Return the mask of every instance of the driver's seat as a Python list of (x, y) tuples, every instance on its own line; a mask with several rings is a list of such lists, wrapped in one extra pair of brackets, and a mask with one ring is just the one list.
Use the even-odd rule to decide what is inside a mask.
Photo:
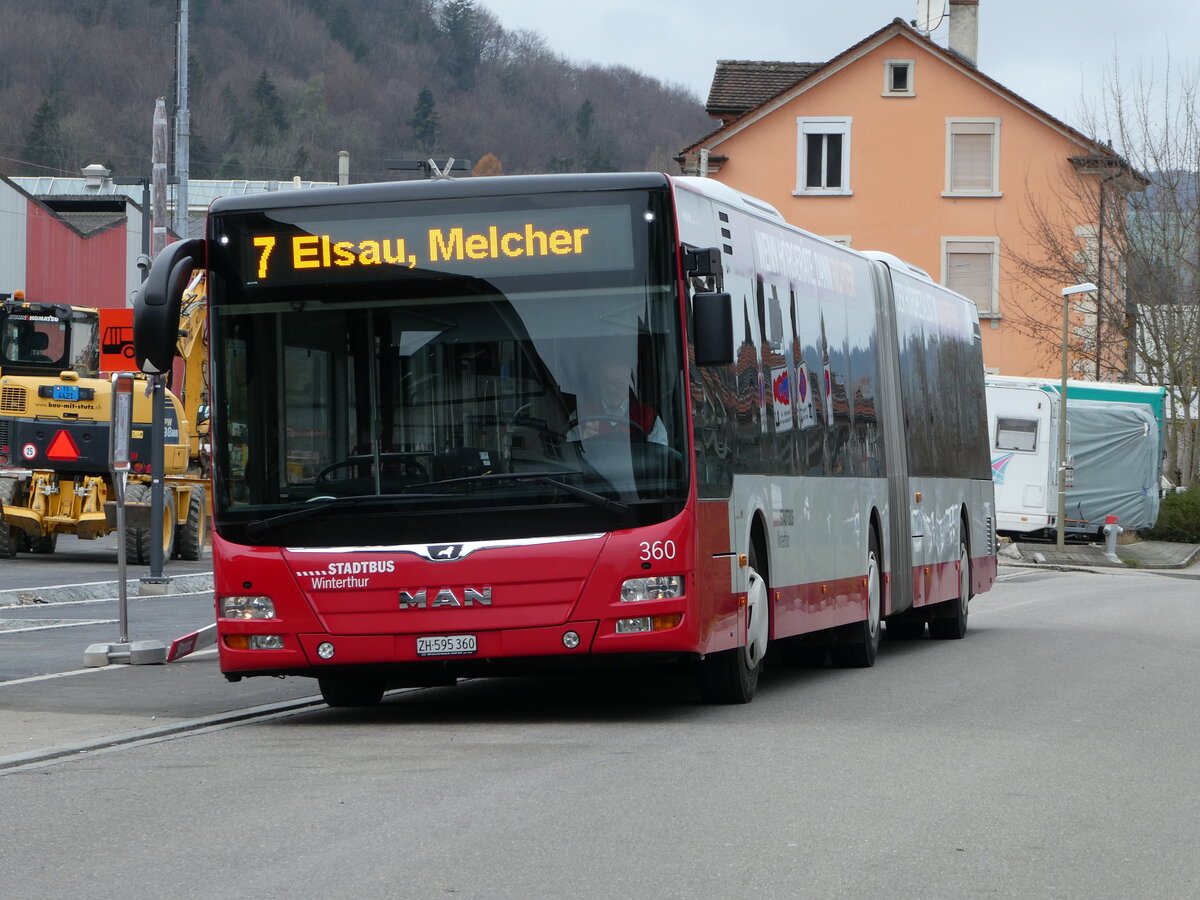
[(49, 363), (54, 361), (43, 352), (49, 348), (49, 335), (40, 331), (30, 333), (24, 343), (23, 361), (34, 363)]

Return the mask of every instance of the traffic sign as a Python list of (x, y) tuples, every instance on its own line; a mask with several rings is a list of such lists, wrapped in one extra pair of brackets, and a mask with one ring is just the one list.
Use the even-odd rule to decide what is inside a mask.
[(130, 447), (133, 400), (133, 377), (129, 374), (113, 374), (112, 379), (112, 401), (109, 458), (111, 471), (127, 473), (130, 467)]

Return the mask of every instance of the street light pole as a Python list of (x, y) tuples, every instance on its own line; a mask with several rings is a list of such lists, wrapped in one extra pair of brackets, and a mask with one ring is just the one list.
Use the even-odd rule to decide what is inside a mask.
[(1097, 292), (1097, 286), (1089, 281), (1062, 289), (1063, 304), (1062, 353), (1058, 434), (1058, 451), (1057, 468), (1058, 490), (1057, 525), (1057, 549), (1065, 549), (1066, 485), (1067, 451), (1067, 399), (1070, 297), (1077, 294)]
[[(151, 195), (152, 179), (144, 176), (131, 176), (129, 177), (114, 177), (112, 180), (115, 185), (124, 186), (141, 186), (142, 190), (141, 245), (141, 254), (144, 259), (138, 261), (141, 272), (141, 281), (144, 282), (148, 276), (151, 257)], [(171, 176), (167, 178), (167, 184), (175, 184), (179, 180)]]

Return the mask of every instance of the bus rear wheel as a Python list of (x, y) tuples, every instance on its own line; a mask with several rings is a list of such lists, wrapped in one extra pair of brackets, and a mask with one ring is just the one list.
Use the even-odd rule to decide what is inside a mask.
[(318, 682), (322, 697), (328, 706), (337, 708), (344, 707), (369, 707), (378, 705), (381, 701), (385, 688), (383, 677), (359, 674), (338, 674), (319, 675)]
[(970, 556), (966, 541), (960, 541), (959, 578), (959, 596), (955, 599), (940, 603), (934, 610), (929, 621), (930, 637), (936, 639), (962, 639), (966, 635), (971, 583)]
[(708, 702), (728, 704), (748, 703), (753, 699), (761, 672), (769, 638), (769, 588), (766, 580), (759, 572), (757, 554), (752, 544), (749, 559), (749, 580), (747, 594), (747, 626), (744, 646), (710, 655), (701, 662), (699, 680), (701, 694)]
[(867, 555), (867, 569), (864, 584), (866, 595), (866, 619), (847, 627), (841, 640), (830, 648), (832, 661), (836, 666), (864, 668), (873, 666), (879, 647), (881, 631), (881, 613), (882, 605), (878, 542), (872, 530)]

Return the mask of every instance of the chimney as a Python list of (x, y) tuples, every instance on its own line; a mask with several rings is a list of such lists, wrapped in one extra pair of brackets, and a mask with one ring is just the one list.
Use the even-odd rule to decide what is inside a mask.
[(973, 66), (977, 64), (978, 26), (978, 0), (949, 0), (949, 28), (948, 49)]
[(99, 191), (104, 185), (107, 179), (111, 174), (111, 170), (100, 164), (91, 164), (81, 170), (85, 180), (85, 189), (92, 191)]

